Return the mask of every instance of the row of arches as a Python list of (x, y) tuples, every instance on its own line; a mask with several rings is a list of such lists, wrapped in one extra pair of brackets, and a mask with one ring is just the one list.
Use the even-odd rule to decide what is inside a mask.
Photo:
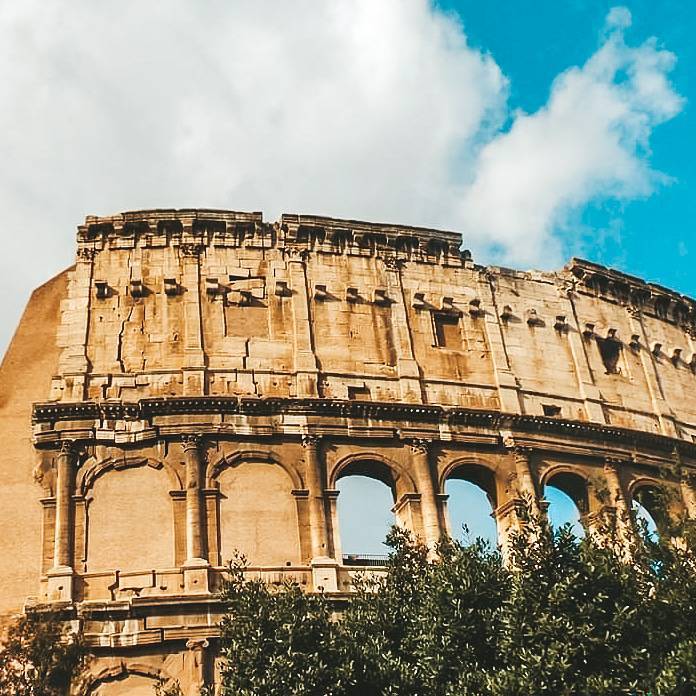
[[(437, 481), (427, 446), (416, 441), (392, 451), (393, 459), (374, 452), (339, 451), (337, 455), (320, 449), (315, 441), (305, 452), (305, 466), (296, 467), (287, 455), (283, 461), (269, 450), (238, 450), (207, 464), (195, 454), (195, 468), (201, 472), (203, 486), (195, 489), (197, 523), (192, 526), (191, 488), (178, 465), (137, 457), (84, 461), (76, 471), (73, 496), (72, 565), (80, 574), (174, 568), (197, 556), (215, 566), (224, 565), (239, 550), (253, 566), (305, 566), (313, 557), (326, 556), (347, 562), (387, 552), (383, 544), (388, 529), (395, 521), (422, 535), (436, 527), (456, 537), (483, 537), (493, 545), (504, 542), (509, 525), (502, 512), (520, 493), (518, 486), (524, 477), (533, 482), (529, 467), (520, 473), (517, 453), (498, 454), (480, 463), (475, 458), (455, 459), (443, 468)], [(568, 466), (543, 467), (538, 493), (548, 506), (549, 521), (556, 526), (570, 522), (579, 537), (590, 514), (598, 511), (598, 495), (587, 479)], [(654, 482), (636, 478), (625, 494), (653, 532), (660, 527), (659, 492)], [(49, 550), (64, 537), (51, 532), (59, 527), (47, 497), (44, 535)], [(201, 539), (201, 553), (191, 553), (188, 545), (194, 531)], [(309, 481), (310, 460), (315, 463), (321, 481)], [(322, 528), (326, 544), (317, 546), (317, 524)], [(44, 569), (53, 568), (50, 550), (45, 556)], [(427, 510), (428, 485), (431, 505)], [(317, 517), (317, 500), (322, 510)]]
[[(384, 476), (374, 475), (366, 466), (365, 473), (352, 471), (338, 478), (337, 488), (340, 492), (339, 518), (343, 552), (347, 557), (385, 554), (384, 538), (395, 519), (392, 509), (394, 503), (393, 488)], [(444, 483), (444, 493), (447, 500), (447, 529), (451, 536), (465, 542), (481, 538), (494, 547), (500, 542), (495, 515), (498, 504), (495, 478), (492, 471), (482, 466), (468, 465), (453, 470)], [(545, 478), (541, 492), (550, 525), (556, 530), (568, 524), (577, 539), (585, 536), (584, 520), (590, 509), (586, 480), (581, 475), (567, 471), (560, 471)], [(632, 488), (631, 507), (636, 520), (646, 526), (649, 534), (657, 535), (664, 515), (657, 486), (648, 482), (642, 482)]]

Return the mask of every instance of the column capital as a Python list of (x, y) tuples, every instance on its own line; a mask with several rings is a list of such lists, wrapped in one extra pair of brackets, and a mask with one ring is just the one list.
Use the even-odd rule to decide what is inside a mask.
[(535, 449), (532, 446), (520, 444), (515, 438), (511, 432), (507, 431), (501, 431), (500, 435), (503, 447), (509, 452), (517, 456), (529, 458)]
[(323, 436), (317, 434), (309, 433), (301, 435), (301, 443), (304, 448), (312, 447), (316, 447), (320, 445), (322, 440)]
[(205, 248), (205, 244), (195, 243), (184, 243), (179, 246), (180, 251), (183, 256), (189, 258), (198, 258), (202, 252)]
[(619, 467), (629, 464), (630, 460), (627, 458), (614, 455), (605, 455), (603, 458), (603, 462), (605, 471), (610, 470), (617, 471)]
[(186, 434), (182, 436), (182, 441), (184, 453), (185, 452), (196, 449), (195, 450), (199, 451), (203, 441), (203, 437), (199, 434)]
[(59, 455), (75, 455), (78, 449), (77, 442), (73, 440), (64, 440), (60, 442)]
[(431, 440), (424, 438), (408, 438), (403, 440), (409, 447), (413, 454), (423, 454), (427, 455), (431, 449), (433, 444)]

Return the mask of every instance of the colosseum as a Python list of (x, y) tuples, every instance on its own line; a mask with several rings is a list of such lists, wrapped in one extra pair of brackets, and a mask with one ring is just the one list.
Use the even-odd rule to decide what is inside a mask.
[(215, 595), (234, 549), (247, 554), (252, 572), (274, 583), (290, 578), (310, 591), (321, 588), (339, 600), (351, 591), (351, 577), (375, 560), (342, 553), (340, 478), (370, 476), (390, 486), (394, 518), (431, 545), (449, 528), (446, 481), (461, 478), (483, 489), (491, 505), (501, 545), (519, 522), (520, 501), (527, 498), (542, 510), (545, 486), (553, 485), (572, 498), (588, 531), (607, 519), (626, 519), (635, 499), (649, 506), (658, 491), (668, 491), (674, 514), (696, 515), (696, 397), (696, 302), (676, 292), (577, 258), (559, 272), (524, 272), (475, 264), (458, 233), (292, 214), (270, 224), (260, 214), (209, 210), (146, 210), (86, 219), (78, 228), (76, 263), (33, 293), (0, 369), (2, 560), (0, 611), (6, 618), (26, 607), (51, 606), (82, 627), (95, 656), (78, 693), (151, 695), (156, 678), (178, 679), (187, 694), (216, 678), (215, 634), (221, 611)]

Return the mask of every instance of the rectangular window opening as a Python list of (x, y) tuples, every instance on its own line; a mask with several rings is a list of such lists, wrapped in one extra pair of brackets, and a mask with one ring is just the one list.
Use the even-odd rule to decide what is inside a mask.
[(448, 348), (456, 350), (461, 350), (462, 346), (462, 340), (459, 322), (459, 315), (455, 313), (435, 313), (433, 317), (435, 340), (435, 346), (443, 348)]
[(348, 399), (351, 400), (367, 401), (371, 401), (371, 396), (369, 388), (364, 386), (358, 387), (354, 387), (350, 386), (347, 388), (348, 392)]
[(561, 415), (561, 407), (556, 405), (548, 404), (543, 404), (542, 407), (544, 416), (553, 417), (557, 417)]

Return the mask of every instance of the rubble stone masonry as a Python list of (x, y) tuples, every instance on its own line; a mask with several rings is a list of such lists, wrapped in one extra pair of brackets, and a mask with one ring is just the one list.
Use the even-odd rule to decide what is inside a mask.
[(589, 530), (629, 509), (636, 496), (648, 504), (658, 490), (667, 491), (672, 514), (696, 515), (696, 394), (696, 302), (672, 291), (576, 258), (558, 273), (526, 272), (475, 265), (457, 233), (289, 214), (273, 224), (259, 214), (209, 210), (149, 210), (88, 219), (78, 228), (76, 264), (33, 293), (0, 369), (0, 509), (3, 523), (0, 610), (7, 618), (27, 605), (57, 608), (82, 627), (97, 657), (76, 694), (151, 694), (155, 677), (177, 678), (187, 694), (215, 676), (215, 629), (221, 611), (214, 597), (234, 550), (246, 553), (253, 572), (274, 583), (293, 578), (309, 591), (321, 588), (339, 600), (347, 595), (361, 559), (343, 559), (337, 514), (339, 478), (367, 474), (391, 485), (396, 519), (431, 545), (448, 529), (446, 479), (464, 478), (483, 488), (492, 504), (502, 546), (525, 497), (543, 512), (543, 487), (551, 482), (574, 499)]

